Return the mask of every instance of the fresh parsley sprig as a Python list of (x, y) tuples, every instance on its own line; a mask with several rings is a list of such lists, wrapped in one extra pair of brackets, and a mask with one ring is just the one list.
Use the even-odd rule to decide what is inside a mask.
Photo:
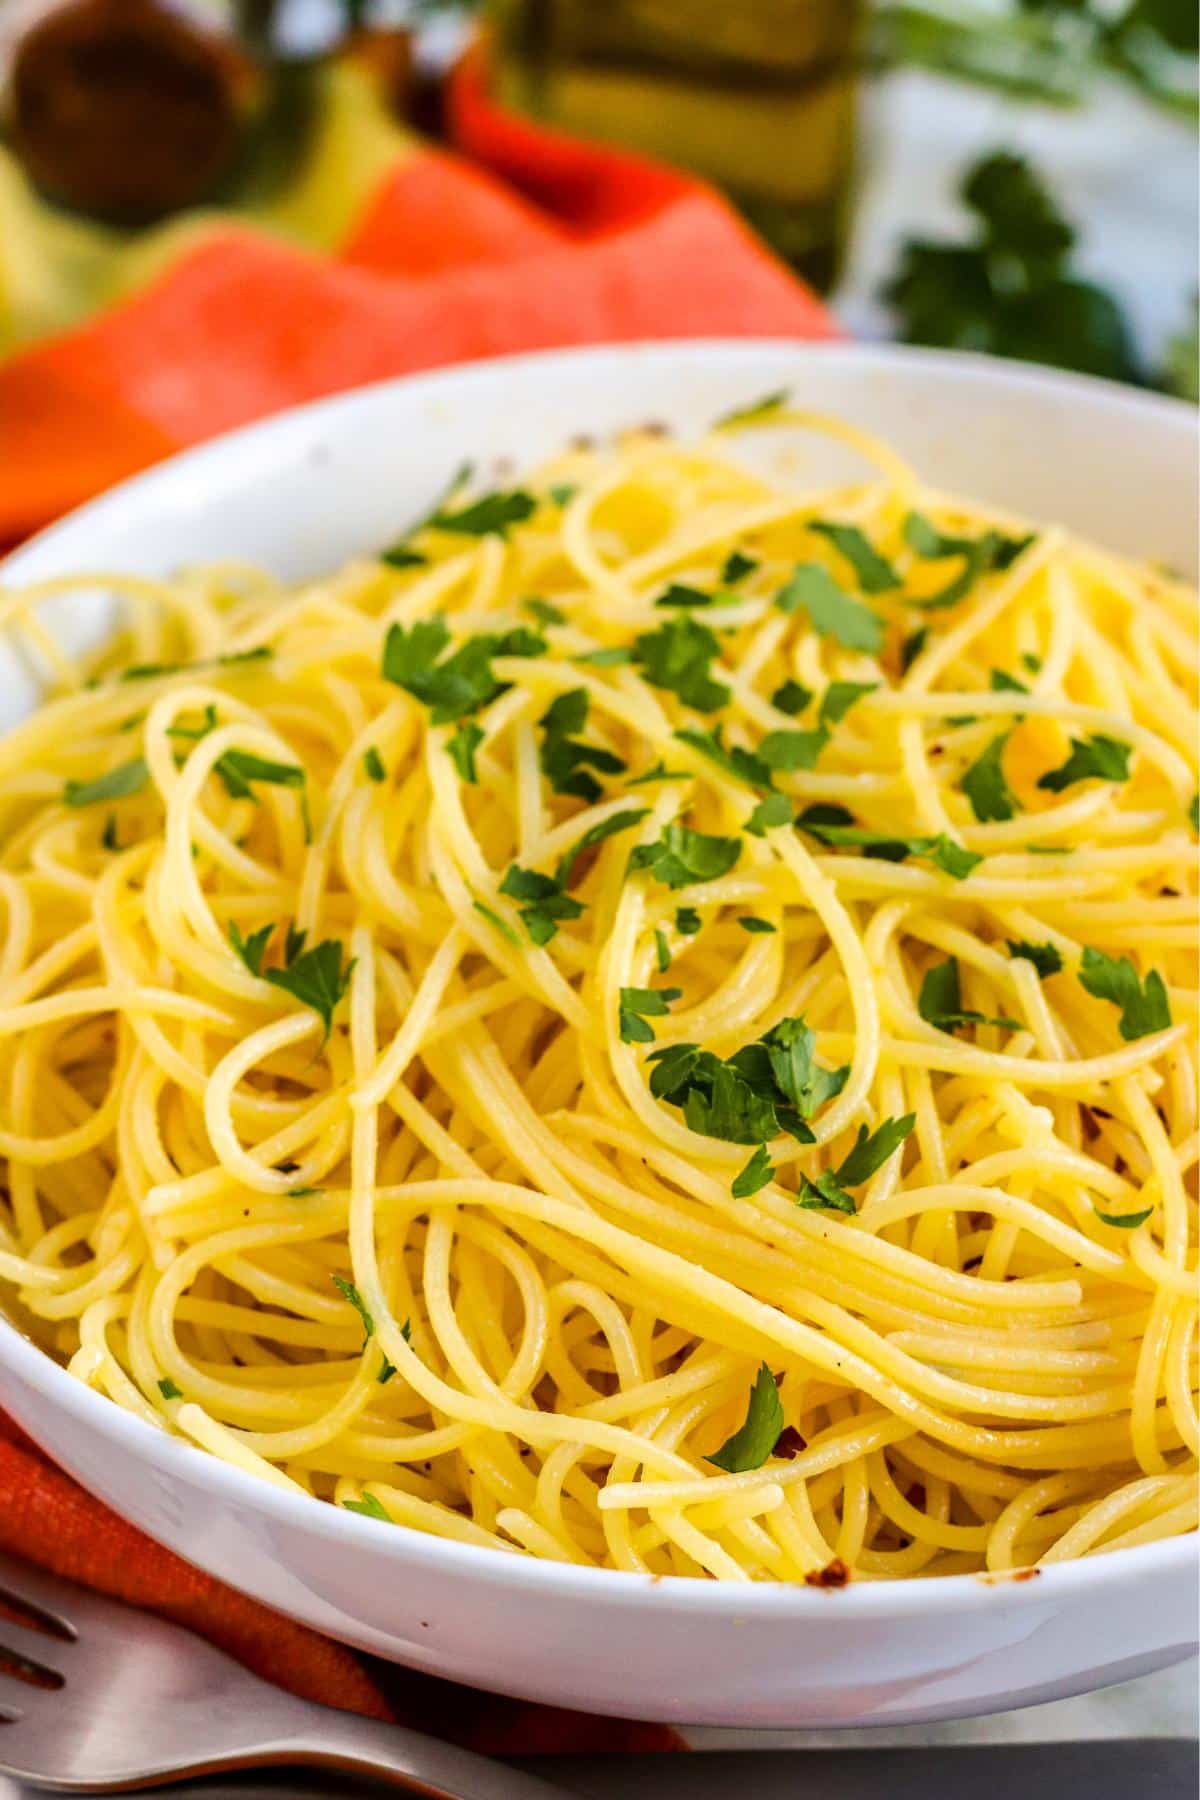
[(741, 854), (741, 839), (701, 833), (676, 822), (665, 827), (657, 840), (650, 844), (636, 846), (629, 859), (629, 871), (648, 870), (654, 879), (673, 889), (720, 878), (735, 866)]
[(1037, 788), (1057, 793), (1076, 783), (1089, 779), (1098, 779), (1121, 784), (1129, 779), (1129, 760), (1132, 754), (1132, 746), (1103, 734), (1084, 739), (1070, 739), (1070, 756), (1059, 768), (1044, 773), (1038, 780)]
[(1140, 979), (1133, 963), (1128, 957), (1114, 958), (1087, 946), (1083, 951), (1077, 977), (1085, 991), (1094, 997), (1111, 1002), (1121, 1009), (1119, 1031), (1123, 1039), (1131, 1041), (1169, 1028), (1172, 1022), (1168, 995), (1162, 975), (1155, 969)]
[(813, 1180), (803, 1176), (796, 1202), (804, 1209), (830, 1209), (851, 1215), (857, 1211), (857, 1203), (847, 1189), (861, 1185), (871, 1178), (901, 1146), (915, 1125), (915, 1113), (898, 1118), (886, 1118), (874, 1132), (868, 1132), (866, 1125), (860, 1126), (854, 1145), (836, 1170), (825, 1170)]
[(622, 773), (627, 766), (621, 757), (600, 746), (587, 743), (573, 735), (586, 727), (590, 702), (586, 689), (578, 688), (557, 696), (539, 722), (544, 732), (540, 758), (542, 769), (555, 793), (572, 796), (591, 803), (600, 799), (603, 790), (588, 768), (608, 774)]
[(450, 723), (476, 711), (505, 691), (505, 685), (493, 673), (492, 661), (496, 656), (535, 657), (547, 648), (545, 638), (521, 626), (502, 634), (479, 634), (466, 639), (448, 655), (443, 655), (452, 641), (450, 631), (443, 619), (420, 620), (408, 628), (396, 621), (389, 628), (384, 645), (381, 673), (385, 679), (404, 689), (430, 708), (432, 724)]
[(749, 1398), (747, 1414), (743, 1423), (719, 1449), (705, 1459), (728, 1473), (750, 1472), (763, 1466), (772, 1453), (785, 1427), (785, 1416), (774, 1375), (765, 1361), (760, 1367)]
[(667, 1016), (673, 1002), (683, 996), (681, 988), (653, 989), (622, 987), (619, 993), (619, 1034), (621, 1042), (629, 1044), (655, 1042), (655, 1033), (649, 1018)]

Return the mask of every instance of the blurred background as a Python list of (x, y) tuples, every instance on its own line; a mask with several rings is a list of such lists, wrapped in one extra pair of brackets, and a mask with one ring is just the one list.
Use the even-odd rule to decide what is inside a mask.
[(627, 148), (695, 172), (724, 191), (759, 234), (823, 296), (851, 335), (987, 350), (1197, 396), (1197, 6), (1194, 0), (874, 0), (486, 0), (480, 7), (425, 0), (0, 0), (0, 357), (83, 320), (145, 279), (201, 217), (229, 209), (300, 244), (333, 249), (398, 141), (443, 134), (448, 81), (469, 45), (481, 42), (491, 100), (540, 126)]

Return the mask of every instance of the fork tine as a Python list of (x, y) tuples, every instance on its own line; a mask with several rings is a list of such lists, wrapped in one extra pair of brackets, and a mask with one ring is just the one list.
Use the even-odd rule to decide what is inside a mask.
[[(64, 1641), (72, 1641), (78, 1636), (70, 1614), (78, 1614), (81, 1590), (70, 1583), (29, 1564), (0, 1553), (0, 1604), (6, 1599), (20, 1611), (23, 1607), (31, 1617), (40, 1614), (46, 1622), (47, 1630)], [(0, 1628), (6, 1622), (0, 1618)]]
[(4, 1683), (4, 1691), (11, 1699), (13, 1690), (7, 1685), (10, 1680), (21, 1680), (22, 1676), (13, 1669), (13, 1662), (26, 1665), (34, 1673), (40, 1672), (46, 1679), (43, 1684), (30, 1679), (27, 1685), (56, 1689), (65, 1684), (66, 1672), (61, 1660), (61, 1652), (71, 1653), (69, 1643), (30, 1629), (7, 1618), (0, 1618), (0, 1682)]

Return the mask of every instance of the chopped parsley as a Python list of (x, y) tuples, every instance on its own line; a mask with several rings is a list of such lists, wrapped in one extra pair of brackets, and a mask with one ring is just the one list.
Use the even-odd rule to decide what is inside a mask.
[(732, 586), (744, 579), (759, 567), (759, 562), (753, 558), (736, 549), (727, 556), (720, 573), (721, 584)]
[(578, 918), (584, 910), (583, 905), (565, 892), (565, 885), (556, 877), (522, 867), (514, 863), (507, 871), (500, 886), (500, 893), (523, 903), (517, 909), (532, 942), (542, 948), (554, 938), (561, 922)]
[(976, 538), (942, 534), (924, 515), (909, 513), (902, 531), (906, 542), (919, 557), (928, 560), (961, 557), (963, 562), (961, 570), (944, 589), (930, 598), (915, 603), (928, 611), (954, 606), (964, 599), (981, 576), (994, 571), (1005, 572), (1033, 541), (1033, 534), (1016, 538), (991, 530)]
[(1200, 835), (1200, 791), (1191, 800), (1187, 814), (1193, 833)]
[(785, 1417), (775, 1377), (765, 1361), (760, 1367), (750, 1394), (746, 1418), (742, 1425), (720, 1448), (704, 1459), (730, 1473), (748, 1472), (762, 1467), (770, 1456), (785, 1427)]
[(918, 1011), (922, 1019), (944, 1032), (951, 1033), (968, 1024), (989, 1025), (1006, 1030), (1022, 1030), (1020, 1022), (1003, 1016), (989, 1017), (978, 1012), (963, 1009), (959, 969), (956, 958), (950, 958), (946, 962), (932, 966), (923, 977), (918, 1000)]
[(665, 973), (669, 969), (672, 958), (668, 939), (666, 933), (661, 929), (656, 929), (654, 933), (657, 966), (660, 973)]
[(773, 792), (758, 802), (746, 822), (744, 829), (753, 836), (764, 837), (768, 830), (791, 824), (793, 820), (793, 809), (791, 801), (781, 793)]
[(693, 907), (682, 907), (676, 910), (675, 919), (675, 929), (682, 936), (688, 936), (695, 935), (701, 930), (702, 922), (700, 915)]
[(522, 601), (523, 608), (544, 628), (566, 623), (566, 615), (559, 607), (541, 597), (531, 596)]
[(354, 1283), (334, 1273), (331, 1278), (334, 1285), (360, 1316), (364, 1329), (364, 1343), (374, 1335), (375, 1327), (373, 1318)]
[(1128, 1230), (1136, 1229), (1153, 1215), (1153, 1207), (1126, 1214), (1111, 1214), (1101, 1211), (1099, 1207), (1095, 1207), (1096, 1217), (1107, 1226)]
[(726, 747), (723, 740), (723, 729), (718, 727), (710, 731), (696, 730), (680, 730), (675, 732), (676, 739), (713, 761), (733, 778), (755, 788), (767, 789), (772, 786), (771, 768), (762, 756), (737, 746)]
[(805, 831), (827, 845), (861, 848), (865, 857), (899, 863), (910, 857), (930, 860), (943, 872), (958, 880), (964, 879), (983, 859), (946, 836), (902, 838), (855, 826), (852, 813), (835, 804), (817, 802), (806, 808), (795, 821)]
[(692, 1043), (671, 1046), (653, 1052), (649, 1060), (656, 1064), (650, 1078), (651, 1095), (681, 1109), (688, 1128), (702, 1135), (742, 1144), (764, 1144), (783, 1131), (803, 1144), (815, 1141), (807, 1121), (844, 1087), (849, 1067), (829, 1071), (814, 1060), (815, 1037), (802, 1018), (784, 1018), (759, 1040), (744, 1046), (726, 1061)]
[(387, 777), (387, 772), (379, 752), (375, 746), (370, 746), (364, 753), (362, 761), (364, 770), (368, 778), (374, 783), (383, 783)]
[(656, 608), (681, 608), (704, 607), (714, 604), (718, 597), (716, 594), (681, 583), (672, 582), (654, 602)]
[(442, 655), (450, 643), (450, 631), (442, 619), (418, 621), (409, 628), (395, 622), (389, 627), (382, 657), (382, 676), (431, 708), (432, 724), (450, 723), (479, 709), (505, 691), (505, 685), (496, 678), (491, 666), (493, 656), (531, 657), (539, 655), (547, 648), (544, 638), (522, 627), (503, 634), (481, 634), (468, 638), (447, 656)]
[(166, 735), (174, 740), (183, 741), (200, 741), (216, 728), (218, 721), (216, 705), (210, 702), (205, 707), (201, 723), (197, 726), (186, 726), (176, 723), (166, 729)]
[(788, 581), (775, 597), (775, 604), (786, 614), (805, 611), (814, 630), (846, 647), (878, 654), (884, 642), (884, 622), (868, 607), (844, 591), (822, 565), (817, 563), (802, 563), (797, 565)]
[(878, 688), (878, 682), (853, 682), (844, 680), (831, 682), (822, 698), (819, 714), (820, 725), (827, 726), (840, 722), (857, 702)]
[(638, 776), (629, 778), (626, 785), (638, 785), (661, 781), (685, 780), (692, 779), (688, 770), (671, 770), (660, 759), (655, 765)]
[(1003, 755), (1012, 732), (1005, 732), (995, 738), (963, 774), (961, 785), (977, 820), (984, 822), (1012, 820), (1017, 809), (1016, 799), (1008, 785), (1003, 768)]
[(537, 500), (530, 494), (520, 489), (507, 492), (498, 490), (485, 495), (457, 510), (447, 511), (439, 507), (426, 522), (428, 528), (472, 536), (495, 534), (506, 537), (511, 527), (528, 519), (537, 508)]
[(635, 640), (633, 658), (651, 685), (673, 692), (687, 705), (702, 713), (715, 711), (729, 700), (731, 691), (726, 685), (711, 678), (711, 664), (720, 649), (713, 631), (687, 614), (672, 617), (655, 631), (640, 634)]
[(1142, 982), (1139, 978), (1133, 963), (1128, 957), (1113, 958), (1090, 947), (1084, 947), (1078, 973), (1081, 986), (1094, 997), (1111, 1002), (1121, 1008), (1119, 1030), (1122, 1038), (1129, 1041), (1169, 1028), (1172, 1022), (1167, 991), (1161, 973), (1152, 969)]
[(170, 1400), (181, 1399), (183, 1395), (182, 1391), (170, 1377), (158, 1379), (157, 1385), (163, 1400)]
[(267, 945), (275, 929), (274, 925), (269, 923), (253, 933), (247, 938), (243, 938), (236, 921), (230, 921), (229, 936), (232, 947), (251, 974), (258, 978), (262, 978), (262, 963)]
[(1036, 944), (1026, 941), (1006, 940), (1011, 956), (1016, 959), (1025, 959), (1033, 964), (1039, 976), (1043, 979), (1061, 971), (1063, 967), (1063, 959), (1056, 947), (1050, 943)]
[(100, 841), (103, 848), (112, 852), (118, 852), (122, 847), (119, 840), (116, 816), (111, 813), (107, 817)]
[(540, 761), (542, 769), (555, 793), (572, 796), (591, 803), (600, 799), (603, 790), (588, 767), (604, 773), (622, 773), (627, 765), (619, 756), (599, 746), (591, 745), (571, 735), (582, 730), (586, 724), (590, 704), (587, 690), (580, 688), (558, 695), (539, 722), (544, 732)]
[(900, 663), (901, 673), (906, 673), (924, 649), (930, 632), (928, 626), (921, 626), (905, 637), (901, 643)]
[(381, 552), (378, 560), (398, 570), (427, 565), (428, 558), (405, 542), (399, 542)]
[(747, 1198), (759, 1191), (771, 1180), (775, 1172), (767, 1147), (764, 1143), (757, 1148), (730, 1185), (733, 1198)]
[(812, 698), (811, 691), (791, 678), (783, 682), (771, 696), (771, 704), (779, 710), (790, 716), (796, 716), (805, 710)]
[(812, 730), (778, 730), (766, 734), (759, 744), (758, 756), (770, 771), (810, 770), (814, 767), (829, 741), (829, 733), (823, 724)]
[(348, 1500), (341, 1503), (343, 1509), (389, 1524), (394, 1522), (380, 1502), (371, 1494), (365, 1491), (359, 1500)]
[(621, 1041), (626, 1044), (655, 1042), (654, 1028), (648, 1023), (649, 1018), (667, 1016), (671, 1003), (682, 996), (682, 989), (674, 988), (657, 990), (622, 986), (619, 997), (619, 1033)]
[(702, 833), (674, 822), (664, 828), (659, 838), (650, 844), (636, 846), (628, 863), (631, 871), (648, 869), (654, 879), (671, 888), (682, 888), (694, 882), (704, 882), (717, 879), (735, 866), (741, 853), (741, 840)]
[(738, 916), (737, 923), (741, 929), (751, 935), (764, 934), (775, 934), (778, 928), (763, 918), (753, 915)]
[(550, 498), (556, 506), (561, 508), (566, 506), (578, 491), (578, 484), (570, 483), (557, 483), (551, 485), (547, 490)]
[(231, 797), (253, 799), (252, 783), (262, 783), (303, 789), (306, 781), (305, 770), (299, 766), (271, 760), (251, 753), (234, 749), (222, 754), (214, 765), (214, 770), (221, 779)]
[(323, 1022), (325, 1039), (331, 1030), (334, 1010), (346, 992), (353, 967), (353, 959), (343, 966), (344, 949), (340, 941), (326, 939), (309, 950), (304, 949), (306, 934), (292, 927), (286, 932), (284, 965), (267, 969), (262, 968), (265, 950), (274, 929), (270, 924), (243, 939), (236, 923), (230, 923), (229, 932), (232, 947), (252, 974), (278, 988), (315, 1012)]
[(67, 806), (77, 807), (129, 797), (143, 789), (149, 780), (148, 766), (144, 758), (138, 757), (109, 771), (105, 774), (90, 781), (67, 780), (61, 796)]
[(992, 692), (1012, 692), (1029, 694), (1029, 686), (1000, 668), (992, 668), (989, 677), (989, 685)]
[(560, 859), (556, 871), (556, 881), (564, 888), (571, 885), (578, 858), (586, 851), (597, 846), (611, 837), (634, 827), (648, 816), (646, 809), (625, 809), (590, 827)]
[(904, 1142), (915, 1124), (915, 1114), (910, 1113), (902, 1117), (885, 1119), (875, 1132), (869, 1134), (865, 1125), (860, 1126), (854, 1145), (836, 1170), (825, 1170), (813, 1180), (802, 1176), (797, 1202), (804, 1209), (830, 1209), (852, 1215), (857, 1211), (856, 1202), (846, 1189), (861, 1185), (871, 1178)]
[(634, 659), (632, 648), (622, 646), (618, 647), (603, 648), (576, 656), (574, 660), (579, 663), (601, 668), (613, 667), (630, 664)]
[(476, 752), (484, 740), (485, 732), (473, 720), (466, 720), (446, 741), (446, 748), (463, 782), (473, 785), (478, 783), (478, 774), (476, 764)]
[(768, 420), (782, 410), (790, 401), (790, 390), (780, 389), (769, 393), (745, 405), (727, 412), (714, 421), (712, 429), (718, 430), (751, 425), (762, 420)]
[(1043, 774), (1038, 781), (1037, 788), (1057, 793), (1074, 784), (1087, 779), (1097, 779), (1124, 783), (1129, 777), (1128, 765), (1133, 746), (1101, 734), (1088, 739), (1071, 739), (1068, 759), (1061, 767)]
[(835, 549), (853, 568), (863, 591), (867, 593), (881, 593), (898, 588), (901, 584), (900, 578), (890, 563), (880, 555), (860, 528), (852, 525), (814, 520), (810, 525), (811, 531), (825, 537)]

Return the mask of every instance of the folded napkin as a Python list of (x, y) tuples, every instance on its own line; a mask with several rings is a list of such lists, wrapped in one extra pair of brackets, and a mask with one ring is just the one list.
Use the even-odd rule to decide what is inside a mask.
[[(39, 204), (0, 163), (0, 278), (6, 254), (36, 275), (31, 292), (70, 316), (87, 311), (87, 297), (121, 296), (77, 325), (0, 361), (0, 546), (17, 540), (122, 478), (185, 446), (289, 405), (383, 376), (506, 352), (577, 343), (713, 335), (830, 338), (837, 330), (822, 305), (758, 242), (718, 195), (692, 179), (629, 154), (577, 142), (502, 114), (488, 99), (478, 57), (459, 68), (447, 98), (452, 151), (418, 145), (384, 115), (353, 69), (338, 72), (311, 163), (289, 198), (270, 213), (234, 219), (203, 211), (133, 239), (79, 225), (63, 254), (64, 221), (43, 219)], [(490, 1696), (359, 1655), (258, 1605), (143, 1537), (56, 1469), (0, 1413), (0, 1548), (197, 1630), (270, 1681), (322, 1703), (415, 1725), (492, 1754), (679, 1748), (669, 1728), (606, 1720)], [(356, 217), (348, 218), (347, 188), (364, 194)]]
[[(176, 450), (284, 407), (382, 377), (474, 358), (557, 345), (708, 335), (830, 337), (837, 331), (826, 310), (752, 234), (718, 195), (695, 180), (630, 154), (576, 142), (504, 115), (487, 99), (478, 59), (466, 59), (451, 85), (447, 115), (456, 153), (379, 128), (367, 138), (368, 86), (346, 99), (345, 84), (362, 78), (345, 70), (338, 126), (317, 135), (312, 158), (288, 203), (261, 217), (196, 212), (131, 243), (88, 240), (59, 261), (88, 268), (92, 291), (123, 296), (81, 324), (0, 361), (0, 546), (11, 544), (114, 483)], [(1, 256), (20, 266), (23, 247), (48, 282), (53, 258), (35, 234), (39, 207), (25, 194), (23, 210), (4, 212), (0, 179)], [(371, 190), (332, 255), (313, 249), (312, 215), (343, 208), (347, 169), (360, 181), (364, 162), (373, 175)]]

